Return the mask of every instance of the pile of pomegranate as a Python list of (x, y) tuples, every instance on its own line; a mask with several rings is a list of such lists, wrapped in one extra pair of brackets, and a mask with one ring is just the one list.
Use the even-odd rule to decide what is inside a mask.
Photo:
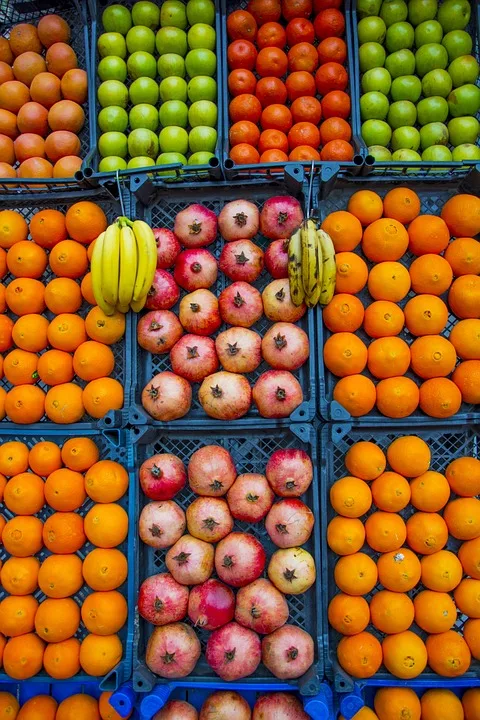
[(204, 702), (199, 713), (189, 702), (182, 700), (170, 700), (152, 720), (265, 720), (275, 718), (275, 720), (309, 720), (310, 716), (305, 712), (299, 699), (290, 693), (278, 692), (269, 693), (261, 696), (256, 701), (252, 712), (247, 701), (239, 694), (231, 690), (221, 690), (211, 694)]
[[(300, 202), (291, 196), (277, 196), (267, 200), (260, 212), (253, 202), (238, 200), (227, 203), (218, 216), (205, 206), (194, 203), (177, 214), (173, 230), (162, 228), (154, 229), (157, 245), (157, 269), (145, 306), (148, 311), (137, 323), (137, 340), (142, 349), (155, 354), (169, 354), (171, 369), (155, 374), (142, 391), (142, 406), (157, 421), (170, 421), (183, 417), (189, 412), (192, 401), (192, 383), (199, 383), (198, 399), (206, 415), (219, 420), (234, 420), (246, 415), (254, 401), (261, 416), (268, 418), (287, 418), (303, 401), (302, 387), (293, 373), (305, 363), (309, 356), (308, 335), (296, 324), (306, 312), (306, 305), (296, 306), (291, 301), (288, 278), (288, 239), (304, 220)], [(260, 374), (252, 388), (245, 375), (256, 370), (264, 360), (272, 368)], [(252, 328), (264, 315), (272, 324), (263, 337)], [(217, 240), (218, 232), (224, 240), (218, 259), (206, 248)], [(270, 242), (265, 252), (252, 241), (259, 231)], [(219, 271), (231, 282), (216, 294), (211, 289), (225, 283)], [(265, 266), (273, 281), (258, 282)], [(253, 283), (263, 286), (262, 293)]]
[[(192, 673), (203, 650), (195, 628), (209, 631), (205, 652), (206, 663), (225, 681), (233, 681), (253, 674), (261, 662), (278, 679), (292, 679), (301, 677), (314, 662), (314, 642), (311, 636), (298, 626), (288, 623), (289, 609), (285, 595), (300, 595), (315, 583), (316, 573), (313, 556), (301, 547), (310, 538), (314, 523), (313, 513), (300, 498), (310, 486), (313, 476), (312, 462), (305, 450), (288, 448), (275, 451), (269, 459), (264, 474), (252, 473), (238, 474), (231, 454), (220, 445), (205, 445), (193, 453), (186, 468), (180, 458), (170, 453), (155, 454), (142, 464), (139, 473), (140, 484), (149, 501), (142, 509), (139, 520), (139, 534), (142, 541), (162, 554), (167, 571), (148, 577), (140, 586), (137, 609), (144, 619), (156, 626), (149, 638), (146, 651), (146, 663), (151, 671), (164, 678), (181, 678)], [(185, 511), (174, 498), (185, 489), (196, 496)], [(260, 525), (255, 535), (235, 529), (235, 521)], [(265, 532), (277, 548), (269, 557), (258, 536), (265, 537)]]

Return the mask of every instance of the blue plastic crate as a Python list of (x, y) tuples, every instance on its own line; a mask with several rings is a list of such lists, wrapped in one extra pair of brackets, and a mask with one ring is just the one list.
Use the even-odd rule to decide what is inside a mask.
[[(203, 203), (218, 215), (227, 202), (240, 198), (248, 199), (261, 207), (268, 197), (289, 193), (284, 184), (250, 184), (232, 187), (231, 183), (209, 184), (201, 186), (201, 192), (178, 187), (171, 187), (167, 190), (158, 189), (147, 206), (138, 203), (137, 214), (153, 227), (173, 227), (175, 217), (178, 212), (192, 203)], [(132, 316), (132, 360), (134, 365), (133, 376), (136, 380), (132, 385), (130, 421), (133, 425), (146, 424), (169, 427), (199, 420), (209, 424), (217, 422), (206, 415), (197, 398), (199, 384), (193, 386), (192, 406), (188, 414), (179, 420), (167, 423), (154, 421), (141, 406), (141, 392), (155, 374), (170, 369), (169, 354), (153, 355), (137, 345), (136, 338), (137, 315)], [(304, 396), (303, 402), (288, 418), (278, 421), (279, 425), (312, 420), (315, 414), (316, 388), (314, 312), (308, 311), (297, 324), (308, 334), (310, 345), (310, 356), (306, 363), (294, 374), (300, 382)], [(256, 426), (266, 421), (259, 416), (253, 403), (248, 413), (237, 422)], [(211, 290), (217, 296), (231, 282), (220, 271), (218, 278)], [(273, 279), (265, 269), (253, 285), (261, 292)], [(262, 336), (273, 323), (263, 316), (252, 328)], [(254, 372), (246, 375), (252, 386), (261, 374), (270, 368), (263, 361)], [(208, 249), (218, 258), (225, 242), (219, 237)], [(259, 234), (252, 240), (265, 250), (270, 241)], [(178, 312), (178, 303), (172, 310)], [(222, 325), (219, 332), (227, 328)], [(181, 297), (187, 294), (182, 290)]]
[[(69, 437), (83, 436), (92, 438), (100, 450), (100, 459), (108, 459), (121, 463), (129, 472), (129, 490), (117, 503), (125, 509), (135, 506), (137, 480), (129, 466), (129, 434), (124, 430), (113, 430), (83, 429), (69, 432), (61, 428), (54, 430), (43, 427), (34, 429), (31, 427), (12, 430), (0, 428), (0, 445), (5, 442), (15, 440), (25, 443), (29, 448), (42, 441), (50, 441), (62, 446)], [(135, 565), (134, 548), (134, 537), (136, 533), (136, 518), (133, 513), (129, 513), (129, 523), (128, 536), (118, 548), (124, 553), (128, 560), (130, 571), (124, 584), (117, 589), (126, 598), (128, 605), (128, 620), (118, 634), (123, 644), (124, 651), (122, 661), (103, 678), (98, 678), (100, 690), (114, 690), (131, 677), (133, 652), (134, 618), (134, 607), (136, 598), (133, 569)], [(67, 687), (84, 683), (92, 684), (94, 679), (82, 671), (77, 675), (67, 680), (56, 680), (43, 671), (28, 680), (27, 685), (32, 683), (36, 687), (42, 684), (59, 685)], [(85, 597), (93, 591), (85, 584), (73, 598), (80, 606)], [(95, 503), (88, 497), (77, 512), (84, 517)], [(37, 516), (43, 521), (55, 512), (48, 506), (44, 506)], [(77, 554), (83, 559), (94, 547), (88, 540)], [(88, 634), (82, 622), (75, 636), (81, 640)], [(41, 562), (51, 554), (45, 547), (36, 555)], [(0, 674), (0, 683), (11, 683), (12, 679), (1, 669)], [(14, 517), (14, 513), (3, 507), (2, 514), (6, 520)], [(39, 602), (45, 600), (45, 596), (38, 588), (34, 594)], [(2, 545), (0, 558), (3, 563), (8, 556)], [(0, 600), (8, 595), (0, 586)]]
[[(323, 348), (326, 341), (332, 334), (324, 324), (320, 307), (317, 311), (318, 386), (319, 412), (324, 420), (335, 422), (345, 421), (362, 424), (387, 426), (395, 420), (381, 414), (375, 407), (368, 415), (354, 418), (337, 402), (333, 398), (334, 387), (339, 380), (325, 366), (323, 358)], [(421, 199), (421, 213), (439, 215), (444, 203), (451, 197), (461, 192), (478, 194), (480, 173), (474, 169), (468, 177), (463, 180), (459, 177), (454, 185), (448, 183), (443, 187), (433, 186), (428, 183), (417, 184), (415, 190)], [(334, 174), (324, 183), (320, 183), (319, 198), (318, 202), (321, 220), (331, 213), (338, 210), (346, 210), (350, 196), (357, 191), (365, 188), (365, 179), (347, 183)], [(398, 178), (388, 184), (383, 177), (375, 178), (373, 183), (369, 183), (369, 187), (383, 197), (394, 186), (406, 186), (405, 178)], [(451, 418), (449, 422), (466, 422), (480, 416), (480, 408), (463, 402), (459, 412)], [(415, 426), (430, 422), (436, 422), (435, 418), (428, 417), (418, 408), (412, 415), (403, 419)], [(366, 286), (357, 296), (367, 308), (373, 301)], [(450, 311), (447, 325), (442, 334), (447, 338), (453, 326), (458, 320)], [(355, 333), (367, 346), (372, 340), (361, 328)], [(409, 344), (415, 339), (406, 328), (398, 335)], [(415, 257), (408, 252), (400, 261), (408, 267)], [(375, 264), (363, 257), (360, 244), (355, 251), (367, 262), (369, 269)], [(406, 298), (398, 304), (402, 308), (415, 293), (411, 290)], [(410, 370), (405, 374), (419, 383), (420, 379)], [(375, 380), (366, 367), (362, 373), (371, 379)], [(446, 303), (448, 292), (441, 296)]]
[[(329, 502), (329, 491), (334, 482), (348, 474), (344, 462), (345, 454), (352, 445), (360, 441), (371, 441), (385, 451), (390, 443), (399, 436), (414, 434), (425, 440), (429, 445), (432, 456), (431, 469), (443, 473), (446, 467), (453, 459), (466, 455), (479, 456), (478, 441), (480, 425), (472, 424), (453, 425), (449, 422), (424, 424), (413, 427), (409, 421), (381, 429), (377, 426), (365, 427), (353, 427), (350, 423), (326, 424), (320, 430), (320, 446), (323, 459), (320, 480), (320, 504), (325, 510), (327, 524), (336, 514)], [(478, 684), (480, 663), (472, 658), (471, 669), (460, 678), (448, 678), (437, 675), (427, 666), (424, 672), (414, 680), (402, 681), (397, 679), (382, 666), (374, 677), (360, 681), (349, 676), (339, 665), (336, 655), (336, 648), (342, 636), (327, 623), (325, 651), (325, 665), (327, 678), (334, 683), (335, 690), (342, 693), (354, 691), (354, 683), (361, 685), (396, 685), (411, 686), (426, 682), (429, 686), (444, 687)], [(322, 535), (322, 548), (327, 560), (326, 579), (322, 586), (322, 606), (327, 608), (332, 597), (339, 592), (334, 580), (334, 568), (339, 557), (326, 546), (326, 527)], [(456, 553), (461, 543), (450, 536), (446, 548)], [(376, 559), (380, 556), (365, 543), (361, 551)], [(460, 632), (467, 618), (459, 614), (454, 629)], [(410, 629), (424, 639), (428, 635), (414, 623)], [(385, 636), (370, 625), (365, 629), (381, 640)], [(412, 514), (413, 508), (409, 504), (400, 514), (406, 519)], [(424, 587), (419, 584), (408, 595), (413, 598)], [(366, 597), (367, 601), (382, 586), (378, 583), (373, 592)]]
[[(323, 558), (321, 551), (321, 518), (318, 492), (317, 457), (316, 436), (312, 426), (299, 424), (280, 428), (271, 423), (265, 427), (258, 426), (255, 432), (223, 424), (208, 428), (203, 424), (196, 425), (192, 422), (188, 429), (166, 431), (151, 427), (140, 427), (132, 431), (132, 442), (129, 446), (129, 466), (138, 469), (147, 458), (159, 452), (171, 453), (178, 456), (186, 466), (192, 454), (202, 446), (214, 443), (226, 448), (231, 454), (239, 473), (252, 472), (264, 473), (268, 458), (277, 449), (292, 447), (304, 449), (312, 459), (314, 470), (314, 479), (303, 499), (313, 511), (316, 521), (313, 532), (305, 547), (315, 558), (317, 566), (317, 582), (306, 594), (287, 596), (290, 612), (289, 622), (300, 626), (313, 637), (316, 649), (314, 665), (299, 679), (287, 684), (292, 689), (298, 689), (301, 694), (310, 696), (318, 694), (319, 683), (323, 676), (323, 659), (322, 652), (325, 622), (321, 591), (321, 579), (324, 575)], [(167, 681), (163, 681), (146, 667), (145, 660), (146, 643), (153, 627), (139, 616), (137, 611), (135, 641), (136, 653), (134, 664), (133, 686), (136, 691), (144, 693), (151, 692), (155, 684), (165, 685)], [(139, 540), (136, 535), (135, 567), (136, 571), (135, 584), (136, 589), (149, 576), (165, 571), (165, 560), (166, 550), (156, 551)], [(269, 557), (276, 548), (270, 540), (263, 523), (248, 523), (235, 521), (234, 530), (252, 533), (261, 541)], [(214, 683), (221, 687), (225, 685), (208, 665), (202, 655), (190, 677), (191, 683)], [(275, 686), (279, 682), (261, 663), (254, 675), (241, 681), (248, 686), (260, 682), (268, 686)], [(184, 509), (197, 497), (187, 486), (175, 497), (175, 501)], [(137, 490), (135, 518), (139, 516), (141, 510), (148, 502), (135, 477)], [(209, 633), (197, 629), (203, 651)]]

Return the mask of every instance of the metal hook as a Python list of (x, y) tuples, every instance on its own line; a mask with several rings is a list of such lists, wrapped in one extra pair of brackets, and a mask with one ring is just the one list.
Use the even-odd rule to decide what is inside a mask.
[(121, 210), (122, 216), (125, 216), (125, 211), (123, 198), (122, 189), (119, 176), (119, 170), (117, 167), (116, 174), (116, 180), (118, 191), (119, 199), (121, 207)]
[(311, 164), (309, 182), (308, 186), (307, 205), (307, 217), (310, 218), (311, 214), (311, 208), (313, 188), (314, 174), (314, 161), (312, 158)]

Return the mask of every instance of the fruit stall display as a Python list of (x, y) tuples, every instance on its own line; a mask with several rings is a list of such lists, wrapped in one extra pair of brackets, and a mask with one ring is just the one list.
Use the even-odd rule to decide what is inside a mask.
[(355, 47), (358, 52), (357, 85), (360, 90), (361, 135), (370, 155), (380, 162), (390, 161), (423, 162), (478, 161), (480, 157), (478, 116), (480, 109), (478, 17), (478, 7), (467, 0), (408, 0), (376, 0), (370, 3), (358, 0), (353, 18)]
[(218, 108), (220, 93), (217, 83), (217, 58), (220, 54), (220, 36), (219, 17), (212, 0), (190, 0), (186, 4), (178, 0), (167, 0), (159, 5), (148, 0), (141, 0), (136, 3), (97, 5), (96, 31), (92, 36), (92, 55), (95, 64), (97, 123), (95, 127), (97, 156), (94, 162), (95, 169), (104, 172), (178, 163), (191, 166), (207, 165), (218, 154)]
[(438, 190), (425, 185), (418, 193), (408, 187), (375, 186), (378, 192), (353, 188), (333, 191), (322, 204), (322, 227), (330, 233), (337, 253), (336, 295), (324, 309), (319, 327), (320, 409), (324, 418), (357, 420), (383, 425), (386, 419), (414, 418), (417, 423), (430, 418), (464, 418), (478, 411), (479, 396), (480, 348), (478, 343), (480, 323), (480, 243), (474, 238), (480, 231), (480, 200), (476, 196), (452, 189)]
[(0, 20), (0, 178), (72, 178), (90, 149), (87, 73), (90, 53), (88, 48), (89, 38), (86, 7), (75, 0), (66, 0), (57, 13), (33, 10), (26, 13), (17, 11), (15, 3), (9, 3)]

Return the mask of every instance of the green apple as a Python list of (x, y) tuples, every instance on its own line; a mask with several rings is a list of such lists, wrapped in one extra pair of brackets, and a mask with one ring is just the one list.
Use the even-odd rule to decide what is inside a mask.
[(155, 48), (155, 34), (149, 27), (139, 25), (131, 28), (127, 34), (126, 39), (126, 43), (129, 54), (139, 51), (147, 52), (153, 55)]
[(474, 144), (469, 143), (465, 143), (455, 147), (452, 153), (452, 158), (455, 162), (459, 161), (468, 160), (480, 160), (480, 147)]
[(369, 70), (362, 75), (361, 82), (362, 91), (365, 93), (373, 91), (378, 91), (386, 95), (390, 92), (391, 84), (391, 77), (389, 72), (383, 67), (373, 68)]
[(449, 113), (448, 104), (445, 98), (438, 96), (432, 96), (422, 99), (417, 105), (417, 113), (418, 123), (422, 126), (432, 122), (439, 122), (444, 123), (447, 119)]
[(115, 106), (109, 106), (102, 109), (98, 115), (98, 125), (102, 132), (116, 131), (121, 133), (125, 132), (128, 126), (128, 115), (126, 111), (123, 107)]
[(471, 9), (470, 3), (466, 0), (445, 0), (439, 7), (437, 18), (446, 33), (447, 32), (458, 30), (464, 30), (470, 21)]
[(386, 26), (381, 17), (370, 16), (361, 19), (357, 26), (358, 38), (359, 43), (362, 44), (368, 42), (372, 42), (383, 43), (386, 33)]
[(143, 155), (153, 158), (155, 158), (158, 153), (158, 137), (153, 131), (143, 128), (138, 128), (131, 131), (128, 137), (128, 152), (131, 157), (135, 157)]
[(422, 150), (423, 150), (433, 145), (448, 145), (449, 137), (447, 126), (445, 124), (438, 122), (432, 122), (421, 127), (420, 132), (420, 138)]
[(117, 56), (121, 58), (125, 58), (127, 53), (126, 45), (124, 36), (117, 32), (107, 32), (100, 35), (97, 42), (97, 46), (100, 57)]
[(191, 79), (188, 84), (187, 90), (189, 102), (193, 102), (201, 100), (209, 100), (213, 102), (217, 101), (217, 83), (212, 77), (199, 75)]
[(420, 79), (413, 75), (406, 75), (404, 76), (399, 76), (393, 80), (391, 88), (391, 97), (393, 101), (408, 100), (415, 103), (419, 100), (422, 92), (422, 85)]
[(393, 130), (403, 126), (414, 126), (417, 118), (417, 111), (415, 106), (411, 101), (397, 101), (391, 104), (389, 110), (387, 120), (388, 123)]
[(411, 24), (407, 22), (400, 22), (392, 24), (387, 30), (385, 43), (388, 52), (391, 53), (404, 49), (409, 49), (413, 47), (414, 43), (414, 30)]
[(154, 166), (156, 164), (154, 159), (150, 157), (146, 156), (136, 156), (138, 157), (131, 158), (128, 163), (127, 168), (130, 169), (140, 169), (146, 167)]
[(158, 101), (159, 91), (159, 87), (156, 81), (151, 78), (145, 77), (141, 77), (136, 80), (130, 85), (129, 92), (130, 102), (134, 105), (145, 103), (153, 105), (156, 105)]
[(157, 51), (160, 55), (164, 55), (168, 53), (173, 53), (185, 57), (188, 49), (187, 40), (187, 35), (185, 31), (179, 28), (167, 26), (159, 29), (155, 38), (155, 43)]
[(192, 154), (187, 161), (189, 166), (205, 165), (209, 165), (209, 160), (216, 156), (211, 152), (205, 151), (199, 151)]
[(380, 144), (386, 147), (390, 142), (392, 134), (392, 131), (390, 127), (385, 121), (379, 120), (367, 120), (362, 124), (361, 129), (362, 137), (367, 146), (376, 144)]
[(185, 102), (177, 100), (169, 100), (161, 104), (158, 115), (160, 120), (161, 127), (176, 126), (186, 128), (188, 124), (188, 108)]
[(357, 0), (356, 7), (357, 17), (361, 19), (368, 16), (378, 16), (382, 2), (382, 0)]
[(100, 172), (114, 172), (117, 170), (123, 170), (127, 168), (127, 163), (124, 158), (117, 156), (108, 156), (101, 159), (98, 168)]
[(153, 55), (149, 53), (141, 51), (137, 51), (130, 55), (127, 61), (127, 67), (129, 75), (133, 80), (143, 77), (147, 77), (155, 79), (157, 75), (157, 64)]
[(112, 131), (100, 135), (98, 142), (98, 150), (101, 156), (105, 157), (114, 155), (123, 158), (125, 158), (127, 154), (127, 138), (124, 133)]
[(432, 145), (424, 150), (422, 153), (422, 160), (428, 162), (452, 162), (452, 154), (450, 150), (446, 146), (440, 145)]
[(129, 116), (130, 129), (145, 128), (155, 132), (158, 128), (159, 121), (158, 112), (155, 106), (143, 103), (134, 106), (130, 111)]
[(448, 124), (449, 138), (451, 144), (455, 147), (467, 143), (476, 143), (478, 137), (480, 132), (480, 122), (474, 117), (466, 116), (464, 117), (457, 117), (450, 120)]
[(156, 160), (156, 165), (171, 165), (181, 163), (179, 164), (186, 165), (187, 163), (187, 159), (184, 154), (177, 152), (165, 152), (160, 154)]
[(412, 25), (417, 26), (423, 22), (434, 19), (436, 17), (438, 4), (436, 0), (410, 0), (408, 7), (409, 20)]
[(215, 52), (216, 42), (216, 32), (211, 26), (205, 23), (196, 23), (188, 30), (188, 45), (191, 50), (198, 49), (207, 49)]
[(103, 27), (106, 32), (117, 32), (125, 36), (132, 26), (132, 20), (130, 12), (127, 8), (119, 4), (113, 4), (104, 9), (102, 16), (102, 23)]
[(181, 0), (165, 0), (161, 6), (160, 19), (160, 23), (162, 27), (169, 26), (173, 26), (185, 30), (188, 24), (185, 5)]
[(438, 68), (445, 69), (448, 63), (448, 54), (444, 46), (438, 43), (429, 43), (419, 48), (415, 53), (416, 71), (421, 78), (430, 71)]
[(424, 97), (439, 96), (446, 98), (452, 90), (452, 80), (449, 73), (443, 69), (439, 68), (432, 70), (425, 74), (422, 80), (422, 86)]
[(378, 162), (387, 162), (391, 161), (392, 157), (391, 156), (391, 152), (386, 148), (380, 145), (373, 145), (368, 147), (368, 154), (374, 158)]
[(132, 8), (132, 17), (134, 25), (142, 25), (147, 27), (154, 31), (160, 26), (160, 10), (157, 4), (148, 0), (141, 0), (135, 3)]
[(403, 49), (390, 54), (386, 57), (385, 64), (386, 69), (390, 72), (392, 79), (402, 76), (409, 75), (413, 75), (415, 72), (415, 57), (412, 51), (407, 49)]
[(455, 30), (447, 33), (442, 39), (442, 43), (447, 50), (450, 63), (451, 62), (458, 57), (471, 54), (473, 45), (473, 42), (471, 36), (463, 30)]
[(216, 127), (217, 121), (217, 107), (213, 102), (206, 100), (202, 100), (192, 103), (189, 109), (188, 114), (189, 123), (191, 128), (201, 126)]
[(171, 76), (162, 80), (159, 87), (161, 102), (165, 102), (169, 100), (179, 100), (183, 102), (187, 102), (187, 84), (185, 79), (175, 76)]
[(170, 126), (162, 129), (159, 136), (160, 148), (161, 152), (179, 152), (185, 155), (188, 150), (188, 134), (185, 129), (177, 126)]
[(370, 69), (384, 66), (386, 55), (385, 49), (379, 43), (369, 42), (360, 46), (359, 51), (359, 60), (361, 72), (365, 72)]
[(185, 60), (186, 68), (189, 79), (199, 75), (206, 76), (213, 76), (216, 71), (216, 57), (215, 53), (207, 49), (195, 49), (189, 51)]
[[(126, 108), (128, 101), (128, 90), (124, 84), (116, 80), (109, 80), (102, 82), (97, 91), (98, 100), (102, 108), (108, 107), (113, 105)], [(116, 153), (108, 153), (112, 155)]]
[(470, 83), (475, 84), (479, 73), (479, 64), (473, 55), (467, 55), (465, 56), (460, 56), (451, 62), (448, 68), (448, 72), (451, 76), (454, 88), (460, 87), (462, 85)]
[(420, 133), (416, 128), (409, 126), (405, 126), (395, 129), (392, 135), (391, 144), (393, 151), (396, 151), (402, 149), (408, 149), (417, 151), (420, 145)]
[(203, 151), (213, 153), (217, 143), (217, 132), (214, 127), (204, 126), (196, 126), (189, 132), (189, 147), (191, 152), (194, 153)]
[(441, 43), (443, 36), (443, 28), (436, 20), (428, 20), (423, 22), (415, 28), (415, 45), (417, 49), (423, 45), (431, 43)]
[(127, 77), (127, 66), (124, 60), (117, 56), (106, 56), (99, 62), (97, 70), (99, 77), (102, 82), (108, 80), (117, 80), (123, 83)]
[(186, 8), (186, 12), (189, 25), (193, 25), (199, 22), (205, 23), (212, 26), (215, 24), (215, 6), (213, 0), (189, 0)]
[(361, 118), (363, 121), (371, 119), (385, 120), (389, 110), (389, 102), (387, 97), (383, 93), (375, 91), (371, 91), (364, 94), (360, 99)]
[(467, 84), (455, 89), (450, 93), (447, 99), (451, 117), (455, 118), (468, 115), (475, 116), (480, 109), (480, 89), (475, 85), (471, 84)]
[(413, 150), (407, 149), (401, 149), (396, 151), (392, 155), (392, 161), (397, 162), (420, 162), (422, 159), (419, 153)]
[[(406, 2), (403, 0), (384, 0), (380, 10), (380, 16), (384, 21), (387, 28), (396, 22), (401, 22), (406, 20), (408, 16), (408, 8)], [(382, 146), (374, 146), (378, 148)]]
[(181, 55), (173, 53), (167, 53), (167, 54), (160, 56), (157, 62), (158, 73), (162, 79), (172, 76), (181, 77), (185, 77), (185, 60)]

